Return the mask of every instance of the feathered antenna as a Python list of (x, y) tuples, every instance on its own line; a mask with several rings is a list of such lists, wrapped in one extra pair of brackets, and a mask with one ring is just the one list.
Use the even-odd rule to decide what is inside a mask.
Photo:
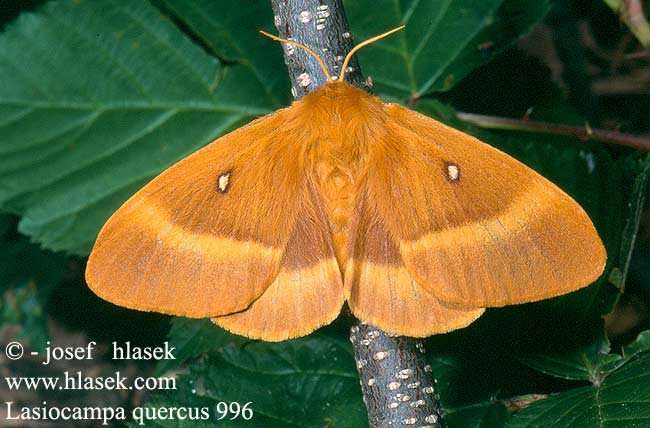
[[(358, 44), (348, 53), (343, 62), (340, 75), (338, 79), (339, 81), (343, 81), (345, 77), (345, 71), (353, 55), (363, 47), (375, 42), (405, 28), (405, 25), (403, 25), (369, 39)], [(294, 45), (304, 50), (312, 55), (318, 62), (327, 78), (328, 82), (330, 82), (334, 80), (328, 70), (323, 60), (315, 51), (303, 44), (298, 42), (273, 35), (260, 29), (259, 33), (274, 40)]]

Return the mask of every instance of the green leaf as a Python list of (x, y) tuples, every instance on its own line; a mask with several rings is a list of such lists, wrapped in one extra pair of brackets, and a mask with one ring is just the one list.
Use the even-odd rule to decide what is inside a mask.
[(359, 55), (364, 73), (371, 76), (376, 84), (379, 92), (405, 98), (449, 89), (474, 69), (483, 64), (542, 19), (550, 6), (547, 0), (439, 0), (431, 1), (409, 0), (397, 2), (387, 0), (377, 1), (346, 1), (346, 9), (355, 39), (361, 41), (402, 24), (408, 25), (405, 30), (387, 39), (367, 47), (360, 51)]
[(255, 79), (246, 84), (254, 87), (257, 92), (262, 93), (272, 101), (275, 108), (283, 107), (290, 102), (290, 85), (280, 44), (260, 35), (259, 30), (263, 29), (271, 33), (276, 32), (273, 22), (273, 15), (270, 2), (254, 0), (225, 1), (221, 2), (188, 0), (161, 0), (166, 10), (177, 19), (213, 53), (228, 62), (235, 62), (250, 70), (250, 75)]
[(67, 0), (47, 3), (38, 13), (23, 14), (0, 38), (0, 80), (7, 84), (0, 85), (0, 205), (23, 216), (19, 229), (51, 249), (63, 249), (80, 254), (87, 253), (101, 225), (121, 203), (160, 171), (208, 142), (257, 115), (270, 111), (276, 102), (258, 89), (251, 67), (239, 65), (224, 66), (196, 45), (164, 16), (146, 2)]
[(631, 343), (623, 347), (622, 354), (625, 359), (629, 359), (635, 355), (641, 352), (650, 351), (650, 330), (646, 330), (638, 334), (637, 338)]
[(587, 380), (594, 384), (599, 384), (604, 376), (616, 368), (617, 363), (621, 362), (621, 356), (614, 354), (610, 354), (610, 344), (605, 334), (604, 325), (599, 329), (600, 334), (594, 338), (593, 342), (576, 350), (568, 349), (559, 349), (556, 353), (528, 354), (518, 359), (524, 363), (544, 373), (566, 379), (579, 380)]
[[(190, 374), (179, 378), (178, 389), (155, 397), (150, 405), (159, 407), (175, 405), (192, 406), (207, 406), (211, 409), (213, 425), (219, 415), (215, 410), (216, 404), (223, 401), (245, 403), (250, 402), (255, 416), (249, 422), (241, 419), (231, 421), (224, 419), (219, 426), (228, 427), (268, 427), (305, 428), (329, 426), (352, 427), (367, 426), (365, 408), (361, 399), (360, 389), (351, 346), (346, 339), (320, 332), (303, 338), (274, 343), (247, 341), (239, 344), (233, 343), (210, 352), (198, 363), (191, 366)], [(173, 427), (180, 426), (177, 421), (159, 422), (147, 426)]]
[(634, 428), (648, 426), (650, 422), (650, 367), (650, 352), (644, 352), (633, 357), (619, 369), (606, 376), (601, 384), (573, 389), (534, 403), (513, 416), (506, 425), (507, 428), (544, 428), (551, 427), (574, 428)]
[[(478, 390), (482, 385), (473, 385), (480, 382), (470, 382), (464, 372), (467, 368), (463, 363), (463, 355), (439, 355), (440, 349), (435, 349), (430, 362), (432, 373), (436, 381), (437, 392), (440, 396), (446, 421), (450, 428), (496, 428), (501, 427), (509, 415), (505, 406), (501, 403), (489, 397), (484, 400), (478, 399), (474, 396), (468, 397), (463, 393), (470, 389)], [(462, 401), (456, 400), (457, 396), (462, 396)], [(489, 393), (495, 394), (496, 389)], [(472, 376), (473, 381), (477, 378)]]
[(630, 197), (627, 208), (630, 214), (627, 220), (623, 225), (622, 238), (619, 254), (617, 255), (620, 262), (616, 272), (612, 272), (610, 279), (612, 283), (619, 289), (623, 289), (630, 265), (632, 254), (636, 239), (643, 208), (648, 179), (648, 175), (647, 156), (645, 165), (638, 161), (634, 164), (632, 159), (628, 171), (633, 168), (639, 169), (645, 167), (645, 173), (630, 176), (628, 175), (627, 180), (633, 179), (630, 188)]
[(249, 340), (241, 336), (231, 334), (214, 324), (208, 319), (203, 319), (199, 320), (180, 317), (174, 317), (171, 323), (172, 327), (169, 333), (169, 343), (176, 348), (174, 355), (176, 360), (161, 360), (157, 368), (157, 372), (161, 373), (181, 366), (185, 363), (205, 353), (219, 350), (226, 346), (231, 346), (242, 344)]
[(639, 334), (635, 341), (623, 347), (622, 354), (611, 353), (610, 344), (603, 328), (599, 329), (600, 334), (596, 337), (592, 343), (577, 350), (560, 350), (556, 353), (536, 354), (530, 354), (518, 358), (518, 360), (544, 373), (566, 379), (590, 381), (593, 385), (599, 385), (608, 374), (617, 369), (636, 354), (650, 350), (650, 331), (645, 331)]

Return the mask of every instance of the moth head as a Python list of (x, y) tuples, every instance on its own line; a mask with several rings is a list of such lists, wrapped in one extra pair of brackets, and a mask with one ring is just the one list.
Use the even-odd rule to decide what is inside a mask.
[(336, 82), (343, 82), (345, 78), (345, 73), (348, 65), (353, 55), (362, 48), (405, 28), (405, 24), (364, 41), (358, 44), (353, 48), (349, 52), (342, 63), (340, 75), (338, 76), (332, 76), (329, 72), (322, 58), (312, 49), (298, 42), (273, 35), (261, 30), (259, 31), (261, 34), (274, 40), (290, 44), (298, 47), (304, 50), (313, 56), (317, 60), (323, 71), (329, 83)]

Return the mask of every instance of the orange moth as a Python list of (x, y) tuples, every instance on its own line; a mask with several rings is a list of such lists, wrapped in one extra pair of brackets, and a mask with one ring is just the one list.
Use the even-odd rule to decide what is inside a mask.
[(304, 335), (336, 319), (346, 301), (356, 317), (394, 334), (421, 337), (462, 328), (475, 321), (487, 308), (522, 303), (558, 296), (588, 285), (603, 273), (606, 252), (589, 217), (575, 201), (549, 181), (511, 157), (466, 134), (399, 105), (384, 102), (345, 82), (346, 63), (359, 48), (397, 31), (401, 27), (357, 45), (345, 58), (339, 78), (332, 78), (316, 53), (297, 42), (270, 37), (305, 49), (319, 60), (329, 82), (286, 108), (260, 118), (224, 136), (170, 167), (128, 200), (103, 226), (87, 263), (86, 278), (91, 289), (102, 298), (124, 307), (196, 318), (210, 317), (215, 323), (232, 332), (273, 342)]

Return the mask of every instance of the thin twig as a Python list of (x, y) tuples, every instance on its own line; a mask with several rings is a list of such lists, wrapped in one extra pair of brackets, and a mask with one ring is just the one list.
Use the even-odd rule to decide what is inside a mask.
[(494, 129), (503, 129), (535, 132), (576, 137), (583, 141), (590, 140), (603, 142), (625, 146), (643, 150), (650, 150), (650, 137), (637, 136), (616, 131), (597, 129), (593, 129), (586, 125), (584, 127), (544, 122), (526, 119), (517, 119), (461, 112), (457, 112), (457, 117), (466, 122), (471, 123), (483, 128)]
[(643, 50), (641, 51), (634, 52), (632, 53), (626, 54), (624, 58), (627, 60), (650, 59), (650, 50)]

